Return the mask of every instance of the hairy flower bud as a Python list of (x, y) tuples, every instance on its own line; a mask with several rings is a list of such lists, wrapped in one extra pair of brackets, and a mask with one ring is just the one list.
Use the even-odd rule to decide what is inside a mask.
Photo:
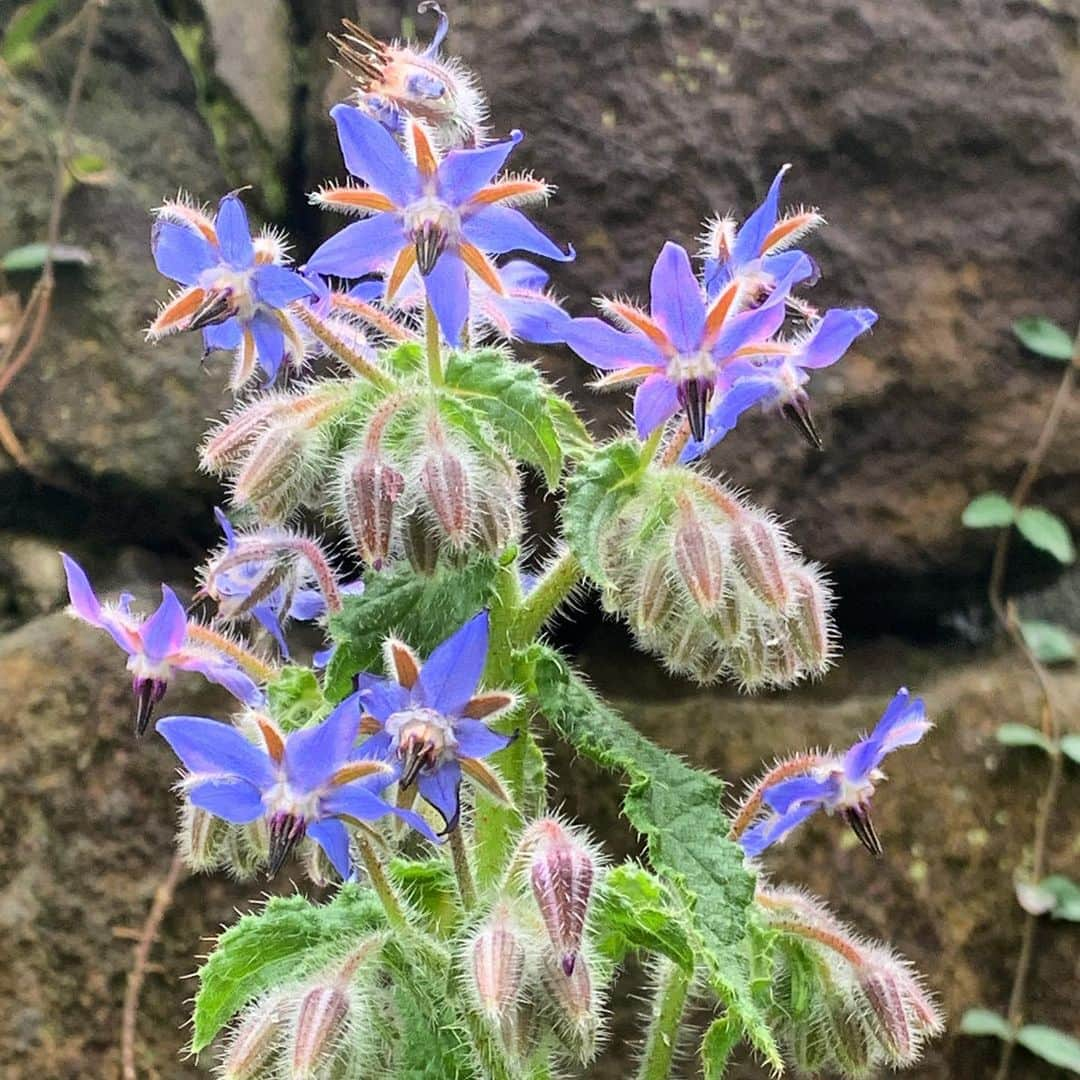
[(547, 953), (541, 963), (541, 981), (553, 1007), (563, 1036), (585, 1064), (595, 1055), (599, 1023), (599, 1010), (596, 1000), (590, 968), (584, 957), (580, 957), (569, 975), (557, 956)]
[(402, 540), (406, 556), (413, 569), (418, 573), (429, 576), (435, 572), (442, 546), (442, 539), (435, 526), (429, 521), (428, 516), (422, 508), (416, 508), (405, 515), (402, 524)]
[(499, 1029), (508, 1042), (512, 1034), (514, 1016), (524, 983), (526, 951), (508, 910), (500, 904), (485, 924), (480, 927), (468, 947), (470, 984), (481, 1011), (493, 1025)]
[(581, 945), (595, 873), (595, 863), (591, 852), (555, 819), (547, 818), (534, 823), (529, 831), (535, 841), (529, 872), (532, 892), (553, 949), (560, 958), (566, 976), (572, 975)]
[(288, 995), (279, 993), (259, 1000), (244, 1015), (228, 1041), (220, 1066), (220, 1080), (255, 1080), (264, 1075), (281, 1042), (287, 1016), (292, 1003)]
[(732, 536), (732, 546), (742, 577), (757, 596), (773, 610), (783, 611), (790, 603), (792, 588), (786, 565), (787, 561), (779, 530), (773, 523), (759, 516), (746, 514), (736, 522)]
[(724, 596), (726, 557), (725, 543), (717, 530), (688, 504), (683, 509), (672, 539), (672, 549), (678, 574), (689, 595), (701, 610), (707, 613), (715, 611), (721, 604)]
[(639, 594), (636, 614), (638, 625), (645, 629), (649, 629), (662, 623), (671, 615), (675, 607), (675, 597), (669, 574), (669, 561), (665, 554), (659, 554), (647, 562), (640, 576)]
[(375, 452), (365, 450), (344, 465), (342, 472), (341, 504), (344, 511), (344, 522), (354, 546), (363, 560), (375, 569), (381, 569), (390, 556), (392, 543), (395, 507), (404, 489), (404, 477), (394, 466)]
[(490, 469), (477, 485), (474, 526), (478, 540), (487, 551), (497, 554), (516, 541), (522, 529), (520, 506), (520, 479), (513, 464), (508, 461), (500, 461)]
[(786, 626), (796, 651), (805, 665), (816, 674), (825, 670), (831, 662), (835, 632), (830, 615), (832, 596), (820, 572), (814, 566), (806, 565), (797, 576), (793, 609)]
[(230, 415), (219, 425), (210, 432), (200, 449), (200, 464), (205, 471), (220, 475), (245, 457), (253, 443), (268, 422), (282, 407), (281, 397), (268, 395), (247, 404)]
[(435, 446), (423, 462), (420, 473), (420, 482), (436, 519), (440, 524), (451, 547), (464, 548), (468, 542), (473, 520), (473, 491), (470, 479), (461, 456), (445, 444)]
[(336, 985), (317, 985), (308, 990), (301, 999), (291, 1040), (291, 1063), (293, 1080), (311, 1080), (324, 1074), (342, 1049), (343, 1039), (347, 1029), (351, 1005), (350, 994), (347, 987)]
[(311, 433), (302, 426), (293, 424), (276, 424), (269, 427), (256, 439), (233, 480), (233, 497), (236, 504), (253, 506), (264, 521), (280, 521), (287, 517), (299, 504), (307, 483), (306, 457), (310, 443)]
[(196, 872), (210, 871), (218, 867), (223, 859), (223, 846), (228, 826), (219, 818), (194, 805), (186, 798), (182, 805), (179, 835), (179, 846), (185, 862), (190, 869)]
[(889, 971), (881, 968), (871, 968), (858, 971), (859, 985), (872, 1013), (874, 1033), (890, 1060), (899, 1066), (911, 1062), (914, 1040), (908, 1014), (895, 978)]

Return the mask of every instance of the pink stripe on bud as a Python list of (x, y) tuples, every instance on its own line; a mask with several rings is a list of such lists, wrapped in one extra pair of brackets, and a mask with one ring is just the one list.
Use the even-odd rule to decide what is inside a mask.
[(472, 985), (481, 1010), (491, 1022), (505, 1026), (511, 1018), (520, 996), (524, 980), (525, 950), (507, 911), (498, 909), (473, 939), (470, 950)]
[(331, 1063), (341, 1047), (349, 1016), (350, 1004), (348, 992), (339, 986), (320, 985), (312, 988), (304, 995), (298, 1011), (292, 1045), (292, 1077), (296, 1080), (307, 1080), (319, 1074), (325, 1066)]
[(726, 550), (716, 532), (687, 502), (683, 507), (680, 522), (673, 535), (673, 553), (680, 578), (694, 602), (705, 612), (712, 612), (721, 604), (724, 594)]
[(535, 822), (530, 831), (537, 839), (530, 866), (530, 881), (534, 898), (543, 920), (552, 947), (559, 957), (564, 975), (572, 975), (578, 958), (595, 874), (595, 864), (591, 852), (555, 820), (548, 818)]
[(262, 1074), (276, 1052), (283, 1032), (285, 1017), (289, 1002), (285, 995), (274, 995), (258, 1002), (245, 1016), (230, 1038), (221, 1063), (221, 1080), (254, 1080)]
[(804, 663), (813, 670), (821, 670), (829, 664), (832, 652), (833, 628), (829, 613), (832, 605), (832, 596), (820, 573), (810, 566), (797, 575), (797, 589), (793, 610), (789, 618), (788, 625), (794, 646)]
[(420, 474), (420, 482), (427, 496), (431, 508), (443, 529), (449, 542), (456, 547), (464, 547), (468, 540), (473, 514), (471, 483), (461, 458), (444, 444), (436, 447), (423, 463)]
[(877, 967), (858, 971), (859, 984), (873, 1015), (872, 1030), (891, 1061), (896, 1064), (909, 1064), (917, 1055), (915, 1045), (907, 1011), (894, 975), (887, 968)]
[(779, 529), (765, 520), (745, 514), (735, 526), (733, 536), (733, 550), (747, 584), (762, 601), (775, 610), (784, 610), (790, 602), (792, 589), (787, 572), (787, 562), (780, 537)]
[(343, 503), (345, 521), (353, 544), (363, 560), (376, 569), (380, 569), (389, 557), (392, 539), (394, 508), (404, 489), (404, 476), (376, 453), (364, 451), (344, 470)]

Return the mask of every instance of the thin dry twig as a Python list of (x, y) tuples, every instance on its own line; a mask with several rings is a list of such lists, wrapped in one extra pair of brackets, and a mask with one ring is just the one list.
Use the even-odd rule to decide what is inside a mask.
[[(988, 589), (989, 602), (999, 623), (1024, 657), (1039, 684), (1041, 696), (1041, 729), (1052, 746), (1050, 770), (1036, 816), (1031, 871), (1033, 881), (1038, 882), (1045, 876), (1049, 829), (1063, 774), (1063, 756), (1059, 746), (1060, 722), (1049, 673), (1032, 651), (1024, 638), (1015, 605), (1004, 597), (1004, 583), (1011, 540), (1011, 525), (1000, 529), (995, 547)], [(1078, 328), (1070, 361), (1067, 365), (1031, 456), (1010, 497), (1010, 503), (1017, 513), (1024, 506), (1059, 427), (1061, 418), (1071, 396), (1080, 362), (1080, 332)], [(1007, 1080), (1016, 1043), (1015, 1036), (1023, 1021), (1023, 1007), (1033, 954), (1038, 916), (1028, 913), (1025, 917), (1016, 969), (1010, 994), (1007, 1017), (1013, 1037), (1004, 1041), (994, 1080)]]
[(166, 875), (155, 891), (153, 902), (135, 947), (133, 964), (128, 976), (122, 1013), (121, 1032), (121, 1060), (123, 1080), (137, 1080), (135, 1061), (137, 1018), (142, 987), (149, 968), (149, 955), (160, 929), (163, 920), (171, 905), (177, 887), (185, 875), (185, 865), (181, 855), (178, 851), (173, 857)]
[[(46, 234), (46, 250), (41, 274), (33, 289), (8, 346), (0, 357), (0, 396), (31, 359), (43, 335), (46, 326), (55, 284), (53, 250), (58, 243), (68, 163), (71, 157), (75, 115), (82, 93), (93, 44), (107, 0), (87, 0), (85, 24), (67, 101), (58, 146), (50, 210)], [(21, 467), (29, 469), (29, 461), (4, 412), (0, 407), (0, 444)]]

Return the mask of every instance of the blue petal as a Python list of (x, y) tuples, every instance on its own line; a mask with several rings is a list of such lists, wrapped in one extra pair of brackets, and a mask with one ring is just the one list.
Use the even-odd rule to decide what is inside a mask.
[(263, 702), (264, 696), (251, 678), (226, 657), (203, 652), (180, 652), (170, 657), (170, 664), (181, 670), (198, 672), (210, 681), (221, 686), (239, 700), (249, 705), (256, 706)]
[(348, 880), (352, 869), (350, 857), (348, 830), (339, 820), (329, 819), (310, 824), (307, 829), (307, 836), (318, 844), (324, 851), (342, 880)]
[(707, 417), (705, 438), (700, 444), (691, 438), (680, 455), (679, 461), (684, 464), (696, 459), (713, 448), (735, 427), (741, 414), (753, 405), (775, 394), (776, 386), (770, 378), (747, 377), (739, 379), (732, 388), (719, 397)]
[(341, 767), (350, 760), (360, 726), (360, 709), (358, 697), (354, 694), (342, 701), (325, 720), (316, 726), (292, 732), (285, 740), (284, 766), (290, 785), (299, 792), (311, 792), (322, 788)]
[(326, 611), (326, 602), (321, 591), (316, 588), (300, 588), (295, 593), (288, 613), (290, 617), (299, 621), (310, 621), (321, 617)]
[(65, 553), (61, 553), (61, 559), (65, 571), (70, 602), (79, 617), (91, 625), (99, 628), (103, 626), (101, 605), (85, 572), (77, 562)]
[(190, 773), (237, 777), (262, 790), (271, 787), (276, 781), (274, 764), (267, 753), (252, 744), (235, 727), (206, 718), (186, 716), (176, 716), (160, 719), (156, 725), (157, 731), (164, 737)]
[(764, 801), (769, 807), (781, 814), (785, 814), (795, 805), (807, 802), (824, 805), (837, 793), (838, 781), (831, 777), (820, 781), (810, 776), (799, 776), (778, 782), (764, 792)]
[(322, 813), (327, 816), (348, 817), (361, 821), (375, 820), (393, 811), (393, 807), (374, 793), (365, 784), (353, 782), (333, 789), (321, 801)]
[(902, 688), (895, 696), (870, 736), (856, 744), (845, 754), (844, 769), (846, 778), (857, 783), (868, 778), (871, 771), (879, 766), (886, 754), (902, 746), (913, 745), (921, 740), (932, 725), (926, 717), (924, 702), (918, 698), (912, 699), (906, 688)]
[(408, 242), (400, 217), (384, 212), (350, 224), (332, 236), (317, 249), (308, 262), (308, 268), (315, 272), (347, 278), (361, 277), (385, 268)]
[(421, 796), (438, 811), (444, 821), (444, 834), (456, 827), (460, 813), (460, 801), (461, 767), (457, 761), (449, 760), (431, 773), (422, 772), (418, 778), (417, 785)]
[(522, 132), (514, 130), (507, 141), (487, 145), (478, 149), (455, 149), (448, 152), (438, 168), (438, 183), (443, 198), (452, 205), (461, 205), (487, 184), (502, 168), (508, 156), (523, 137)]
[(235, 530), (230, 520), (221, 508), (215, 507), (213, 511), (214, 517), (219, 526), (222, 530), (226, 543), (228, 549), (231, 550), (235, 548), (236, 541)]
[(251, 614), (266, 631), (273, 637), (279, 648), (282, 658), (286, 660), (290, 659), (290, 655), (281, 621), (276, 610), (271, 603), (261, 603), (255, 605), (251, 610)]
[(163, 600), (157, 609), (139, 629), (145, 655), (155, 661), (163, 660), (180, 650), (187, 635), (188, 624), (185, 609), (170, 587), (162, 585)]
[(285, 338), (282, 329), (273, 317), (262, 311), (257, 311), (250, 323), (250, 329), (254, 337), (258, 362), (267, 374), (268, 381), (272, 381), (280, 368), (285, 352)]
[(666, 362), (658, 346), (641, 332), (621, 332), (597, 317), (573, 318), (565, 330), (565, 342), (583, 359), (603, 371), (648, 364), (658, 367), (666, 367)]
[(365, 302), (369, 302), (381, 298), (384, 292), (385, 282), (380, 279), (372, 279), (359, 282), (348, 290), (347, 296)]
[(475, 693), (486, 663), (488, 644), (488, 612), (482, 611), (472, 618), (434, 650), (422, 665), (415, 695), (427, 706), (446, 716), (457, 716)]
[(353, 760), (379, 760), (388, 761), (393, 753), (393, 740), (391, 735), (384, 731), (379, 731), (369, 737), (353, 753)]
[(525, 260), (511, 260), (499, 268), (500, 277), (508, 289), (525, 291), (540, 292), (546, 288), (551, 276), (544, 270)]
[(781, 184), (784, 175), (790, 166), (784, 165), (777, 173), (762, 204), (755, 210), (738, 231), (733, 247), (731, 261), (734, 267), (738, 268), (760, 256), (767, 236), (776, 223), (778, 212), (778, 203)]
[(491, 300), (508, 324), (513, 336), (521, 340), (539, 344), (564, 343), (570, 330), (571, 318), (557, 303), (547, 299), (512, 296), (502, 297), (492, 295)]
[(662, 372), (650, 376), (637, 388), (634, 399), (634, 416), (637, 433), (640, 438), (644, 439), (656, 428), (672, 416), (679, 408), (679, 404), (676, 387)]
[(432, 843), (441, 844), (442, 840), (419, 814), (411, 810), (393, 807), (391, 812)]
[(376, 676), (366, 673), (360, 674), (357, 688), (362, 709), (381, 723), (385, 723), (392, 714), (407, 709), (410, 703), (410, 693), (394, 680)]
[(527, 251), (559, 261), (572, 261), (575, 256), (572, 247), (566, 254), (519, 211), (509, 207), (495, 205), (485, 207), (463, 221), (462, 232), (465, 238), (484, 251), (490, 253), (502, 253), (517, 250)]
[(229, 194), (221, 200), (215, 222), (215, 227), (222, 256), (229, 265), (236, 269), (248, 269), (253, 265), (255, 256), (246, 210), (237, 194)]
[(747, 830), (738, 841), (748, 856), (756, 856), (773, 844), (782, 840), (795, 828), (819, 809), (818, 803), (808, 802), (796, 806), (786, 814), (764, 819)]
[(344, 161), (349, 172), (366, 183), (375, 191), (385, 195), (397, 206), (405, 206), (420, 189), (420, 177), (416, 168), (393, 137), (380, 123), (357, 108), (339, 103), (329, 112), (336, 126)]
[(455, 719), (453, 726), (453, 731), (457, 741), (456, 753), (459, 758), (467, 758), (478, 759), (503, 749), (514, 741), (514, 736), (504, 734), (494, 731), (481, 721), (468, 718)]
[(282, 308), (296, 300), (315, 295), (315, 291), (298, 273), (281, 266), (269, 264), (257, 267), (253, 274), (253, 282), (255, 295), (258, 301), (274, 308)]
[(242, 779), (210, 780), (192, 786), (188, 791), (188, 796), (192, 804), (218, 817), (235, 824), (246, 824), (263, 816), (265, 812), (259, 789)]
[(219, 350), (232, 351), (240, 345), (243, 334), (243, 328), (238, 318), (232, 317), (219, 324), (211, 325), (203, 328), (203, 338), (206, 351)]
[(877, 319), (877, 314), (870, 308), (856, 309), (832, 309), (826, 312), (793, 359), (800, 367), (817, 369), (828, 366), (839, 360), (857, 337), (872, 327)]
[(448, 250), (440, 256), (431, 272), (423, 278), (426, 295), (434, 310), (444, 337), (451, 346), (456, 348), (460, 343), (463, 329), (468, 318), (470, 297), (465, 264), (456, 253)]
[(786, 312), (784, 300), (779, 298), (774, 302), (770, 300), (760, 307), (743, 312), (727, 320), (714, 343), (710, 347), (711, 354), (718, 362), (722, 362), (742, 347), (759, 343), (771, 337), (783, 324)]
[(667, 241), (656, 260), (651, 274), (651, 312), (653, 319), (665, 330), (672, 342), (680, 353), (693, 353), (701, 347), (706, 311), (702, 290), (693, 272), (689, 256), (683, 247)]
[(183, 285), (194, 285), (204, 271), (219, 264), (219, 254), (201, 234), (190, 228), (173, 222), (159, 221), (154, 224), (151, 234), (151, 246), (157, 270), (164, 276)]

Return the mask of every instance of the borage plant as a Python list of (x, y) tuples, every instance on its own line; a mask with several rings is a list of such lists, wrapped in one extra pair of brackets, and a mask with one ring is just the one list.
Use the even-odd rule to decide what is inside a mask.
[[(740, 226), (723, 217), (708, 224), (700, 271), (683, 246), (665, 243), (652, 270), (649, 310), (615, 298), (599, 302), (604, 318), (572, 317), (548, 291), (546, 271), (509, 253), (572, 259), (519, 209), (550, 195), (546, 181), (503, 170), (522, 134), (490, 140), (474, 76), (439, 52), (447, 22), (429, 47), (381, 43), (350, 23), (337, 45), (359, 88), (333, 115), (348, 176), (311, 196), (319, 206), (358, 216), (294, 270), (275, 231), (252, 233), (239, 195), (225, 195), (214, 212), (182, 196), (160, 207), (151, 240), (158, 267), (178, 288), (151, 324), (150, 337), (201, 329), (206, 350), (233, 350), (236, 408), (206, 435), (200, 463), (231, 491), (223, 541), (202, 566), (194, 618), (169, 591), (153, 616), (138, 616), (129, 597), (102, 605), (78, 565), (66, 559), (74, 614), (111, 634), (128, 655), (142, 731), (176, 669), (198, 671), (232, 691), (240, 710), (228, 721), (174, 715), (156, 723), (182, 764), (180, 845), (192, 869), (275, 874), (294, 856), (332, 899), (275, 898), (225, 931), (199, 973), (191, 1051), (220, 1040), (221, 1077), (554, 1077), (594, 1060), (614, 974), (631, 952), (646, 958), (653, 985), (637, 1075), (646, 1080), (670, 1075), (689, 998), (715, 1010), (700, 1048), (705, 1075), (722, 1077), (731, 1051), (743, 1041), (771, 1067), (859, 1076), (913, 1062), (942, 1019), (905, 960), (840, 923), (815, 896), (767, 882), (758, 858), (818, 808), (843, 817), (875, 855), (882, 850), (867, 809), (886, 753), (918, 741), (930, 727), (922, 703), (901, 690), (871, 734), (845, 753), (805, 752), (775, 765), (726, 813), (727, 785), (653, 745), (624, 722), (541, 636), (551, 617), (588, 581), (662, 663), (705, 684), (730, 679), (746, 690), (785, 687), (825, 672), (836, 653), (830, 585), (774, 518), (710, 474), (699, 461), (754, 403), (788, 417), (813, 445), (821, 445), (805, 389), (812, 371), (835, 362), (876, 317), (869, 309), (816, 311), (799, 291), (817, 278), (814, 260), (793, 245), (822, 221), (815, 211), (779, 212), (781, 169), (761, 206)], [(548, 809), (544, 759), (535, 732), (544, 724), (579, 753), (626, 778), (625, 817), (644, 839), (649, 863), (610, 864), (585, 830)], [(565, 344), (602, 372), (601, 385), (637, 384), (633, 432), (601, 443), (535, 367), (512, 356), (504, 341)], [(564, 496), (561, 542), (539, 567), (530, 562), (520, 506), (523, 467)], [(316, 621), (329, 640), (309, 666), (292, 662), (285, 637), (290, 622)], [(320, 355), (334, 375), (310, 373)]]

